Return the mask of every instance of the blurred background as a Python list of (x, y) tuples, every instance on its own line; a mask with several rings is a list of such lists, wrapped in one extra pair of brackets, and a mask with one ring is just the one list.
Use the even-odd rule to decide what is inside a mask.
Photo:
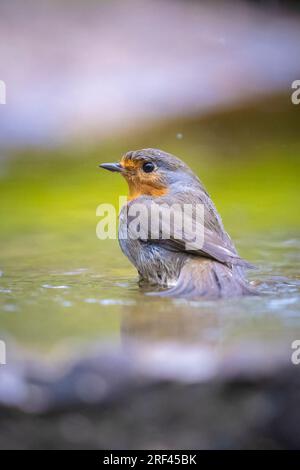
[[(262, 1), (203, 2), (194, 0), (100, 0), (74, 1), (0, 0), (0, 79), (6, 83), (6, 105), (0, 105), (0, 338), (34, 353), (36, 358), (48, 357), (53, 352), (59, 357), (67, 347), (74, 351), (79, 344), (93, 341), (112, 342), (125, 348), (128, 342), (157, 345), (165, 343), (206, 348), (221, 356), (241, 344), (282, 347), (289, 358), (291, 341), (299, 336), (299, 228), (300, 106), (291, 104), (292, 82), (300, 78), (300, 12), (298, 2)], [(177, 155), (189, 164), (205, 184), (241, 254), (259, 268), (248, 274), (261, 292), (260, 297), (214, 302), (191, 302), (147, 297), (137, 286), (136, 272), (121, 252), (116, 240), (99, 241), (96, 237), (96, 207), (103, 202), (117, 204), (119, 196), (127, 193), (126, 183), (119, 177), (96, 168), (101, 162), (118, 160), (126, 151), (145, 147), (156, 147)]]

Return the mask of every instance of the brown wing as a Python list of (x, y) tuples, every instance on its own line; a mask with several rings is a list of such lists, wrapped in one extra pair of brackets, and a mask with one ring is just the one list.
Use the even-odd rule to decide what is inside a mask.
[[(154, 224), (150, 227), (150, 223), (141, 227), (141, 234), (140, 239), (150, 243), (158, 243), (162, 246), (171, 251), (180, 252), (185, 252), (197, 256), (205, 257), (213, 259), (225, 264), (239, 265), (245, 267), (250, 267), (250, 265), (239, 257), (233, 244), (229, 236), (225, 231), (221, 220), (211, 200), (207, 194), (203, 192), (199, 198), (199, 192), (195, 193), (185, 191), (172, 196), (156, 198), (155, 201), (147, 197), (140, 197), (138, 203), (144, 205), (150, 213), (153, 202), (158, 206), (159, 214), (159, 227)], [(174, 222), (182, 219), (183, 204), (188, 204), (195, 209), (188, 213), (185, 210), (184, 221), (184, 227)], [(196, 204), (203, 205), (202, 214), (200, 217), (196, 210)], [(171, 223), (170, 229), (170, 208), (172, 208)], [(128, 206), (135, 204), (133, 200)], [(153, 225), (155, 229), (153, 234)]]

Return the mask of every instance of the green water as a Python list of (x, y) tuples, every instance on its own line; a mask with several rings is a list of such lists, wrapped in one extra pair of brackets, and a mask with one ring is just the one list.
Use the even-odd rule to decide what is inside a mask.
[[(123, 341), (128, 337), (143, 341), (164, 341), (229, 346), (241, 341), (262, 342), (268, 341), (283, 342), (289, 347), (291, 340), (300, 338), (299, 305), (299, 182), (300, 140), (299, 125), (300, 109), (275, 100), (275, 110), (261, 105), (201, 120), (194, 118), (156, 126), (146, 132), (123, 137), (93, 145), (82, 142), (73, 147), (63, 147), (50, 150), (2, 151), (0, 163), (0, 209), (1, 213), (0, 256), (0, 338), (8, 338), (31, 349), (46, 352), (52, 348), (85, 341)], [(188, 162), (201, 178), (221, 213), (226, 228), (235, 241), (241, 255), (259, 267), (249, 274), (261, 293), (259, 297), (209, 302), (192, 302), (150, 297), (138, 289), (136, 272), (120, 251), (117, 240), (98, 240), (96, 236), (96, 207), (103, 202), (117, 204), (119, 194), (126, 195), (126, 185), (119, 175), (102, 172), (97, 168), (99, 162), (117, 160), (126, 150), (150, 146), (158, 147), (176, 154)]]

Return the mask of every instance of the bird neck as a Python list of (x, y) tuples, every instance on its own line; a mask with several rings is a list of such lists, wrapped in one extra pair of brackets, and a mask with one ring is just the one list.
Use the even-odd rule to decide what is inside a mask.
[(129, 195), (128, 200), (133, 200), (141, 196), (145, 196), (145, 195), (153, 197), (159, 197), (163, 196), (167, 194), (168, 190), (166, 187), (160, 186), (160, 187), (152, 185), (145, 183), (137, 183), (129, 180), (128, 183), (129, 191)]

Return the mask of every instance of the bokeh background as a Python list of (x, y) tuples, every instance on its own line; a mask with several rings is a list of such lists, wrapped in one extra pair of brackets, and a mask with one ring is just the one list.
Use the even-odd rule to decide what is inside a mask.
[[(69, 345), (97, 340), (123, 342), (127, 338), (152, 342), (169, 341), (225, 348), (241, 341), (283, 342), (289, 355), (291, 341), (299, 330), (299, 209), (300, 107), (291, 103), (291, 83), (300, 77), (300, 13), (296, 2), (204, 2), (188, 0), (36, 1), (2, 0), (0, 6), (0, 79), (6, 81), (7, 104), (0, 106), (0, 203), (1, 217), (0, 246), (0, 335), (42, 356), (55, 348), (60, 351)], [(126, 151), (144, 147), (157, 147), (180, 156), (198, 173), (220, 211), (226, 228), (235, 240), (241, 254), (259, 268), (249, 275), (264, 295), (258, 298), (214, 303), (182, 302), (149, 298), (137, 288), (135, 270), (123, 256), (116, 240), (99, 241), (96, 237), (96, 207), (103, 202), (117, 203), (119, 194), (126, 194), (126, 186), (119, 176), (99, 171), (97, 164), (117, 160)]]
[[(300, 106), (291, 102), (292, 82), (300, 79), (300, 16), (299, 1), (101, 0), (0, 0), (0, 79), (6, 83), (6, 105), (0, 104), (0, 338), (7, 346), (7, 365), (0, 364), (0, 448), (51, 449), (55, 448), (124, 449), (299, 448), (299, 370), (291, 361), (293, 340), (300, 338), (299, 217)], [(118, 197), (127, 193), (126, 185), (120, 176), (99, 170), (98, 163), (118, 160), (128, 150), (155, 146), (183, 158), (201, 178), (222, 216), (225, 227), (234, 240), (241, 255), (258, 268), (249, 272), (249, 279), (256, 285), (259, 296), (213, 301), (154, 298), (138, 287), (136, 271), (120, 251), (117, 240), (98, 241), (96, 208), (102, 203), (118, 204)]]

